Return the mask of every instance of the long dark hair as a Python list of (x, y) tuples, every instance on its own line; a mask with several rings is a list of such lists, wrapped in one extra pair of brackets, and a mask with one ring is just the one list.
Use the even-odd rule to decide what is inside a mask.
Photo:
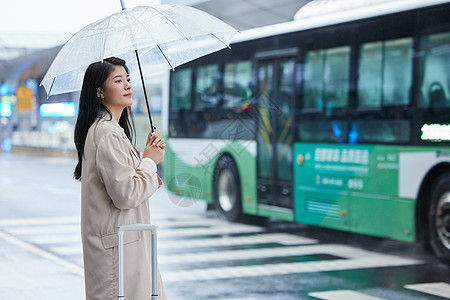
[[(78, 162), (74, 171), (74, 177), (77, 181), (81, 179), (82, 162), (84, 151), (85, 143), (88, 131), (92, 124), (106, 113), (112, 118), (111, 114), (97, 96), (98, 88), (104, 89), (106, 80), (109, 76), (116, 66), (123, 66), (128, 74), (129, 72), (124, 60), (114, 57), (105, 59), (101, 62), (92, 63), (87, 69), (84, 76), (80, 97), (78, 115), (74, 132), (74, 140), (78, 155)], [(130, 107), (126, 107), (122, 112), (121, 116), (118, 123), (123, 128), (126, 135), (132, 143), (135, 132), (131, 109)]]

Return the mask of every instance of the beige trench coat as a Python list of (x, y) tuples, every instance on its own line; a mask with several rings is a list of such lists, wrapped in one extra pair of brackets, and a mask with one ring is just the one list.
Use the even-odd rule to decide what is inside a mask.
[[(149, 202), (148, 198), (161, 186), (161, 181), (150, 162), (141, 159), (115, 119), (107, 114), (102, 118), (95, 122), (88, 131), (82, 165), (81, 194), (82, 202), (81, 224), (85, 277), (86, 300), (117, 300), (118, 286), (117, 235), (116, 226), (138, 223), (150, 224)], [(150, 232), (126, 232), (124, 236), (124, 272), (125, 300), (140, 300), (151, 299), (151, 239)], [(158, 281), (159, 299), (167, 299), (160, 275)]]

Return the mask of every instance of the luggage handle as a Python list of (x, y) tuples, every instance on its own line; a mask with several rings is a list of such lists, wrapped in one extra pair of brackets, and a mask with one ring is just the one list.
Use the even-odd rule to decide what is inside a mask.
[(157, 285), (158, 281), (157, 272), (157, 226), (150, 224), (131, 224), (117, 227), (118, 233), (118, 274), (119, 272), (118, 279), (118, 300), (124, 300), (124, 289), (123, 266), (123, 236), (125, 231), (151, 231), (152, 251), (152, 300), (158, 300)]

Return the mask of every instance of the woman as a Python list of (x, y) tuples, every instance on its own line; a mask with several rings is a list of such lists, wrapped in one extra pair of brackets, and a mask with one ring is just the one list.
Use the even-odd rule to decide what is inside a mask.
[[(125, 61), (118, 58), (108, 58), (101, 62), (91, 64), (86, 70), (81, 91), (78, 116), (75, 129), (75, 142), (78, 153), (78, 163), (74, 172), (74, 178), (81, 181), (81, 224), (85, 277), (86, 300), (117, 300), (118, 285), (117, 248), (117, 226), (138, 223), (150, 223), (148, 198), (163, 184), (156, 173), (156, 165), (160, 163), (164, 156), (165, 143), (158, 133), (149, 134), (142, 160), (131, 142), (133, 129), (131, 119), (131, 108), (133, 91)], [(124, 275), (125, 299), (151, 299), (151, 241), (149, 232), (127, 232), (124, 236)], [(159, 299), (166, 299), (165, 291), (159, 275), (158, 283)]]

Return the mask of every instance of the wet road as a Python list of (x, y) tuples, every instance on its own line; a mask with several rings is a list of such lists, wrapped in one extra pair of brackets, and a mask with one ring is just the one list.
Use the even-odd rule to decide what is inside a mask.
[[(214, 212), (206, 210), (205, 203), (197, 202), (181, 207), (180, 202), (168, 195), (166, 190), (160, 189), (151, 200), (152, 221), (159, 226), (159, 262), (169, 299), (357, 299), (450, 299), (450, 267), (439, 262), (419, 245), (369, 237), (271, 220), (265, 226), (250, 224), (231, 224), (217, 218)], [(80, 184), (71, 178), (75, 159), (0, 153), (0, 231), (51, 254), (55, 262), (63, 265), (82, 276), (82, 256), (79, 226), (80, 210), (79, 198)]]

